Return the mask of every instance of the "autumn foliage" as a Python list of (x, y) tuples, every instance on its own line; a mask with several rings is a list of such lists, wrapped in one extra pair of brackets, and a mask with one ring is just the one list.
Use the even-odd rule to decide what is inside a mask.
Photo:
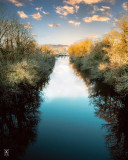
[(70, 46), (69, 50), (69, 54), (73, 56), (84, 56), (85, 54), (89, 54), (92, 41), (89, 39), (85, 39), (87, 40), (81, 41), (78, 43), (76, 43)]
[[(71, 61), (79, 70), (80, 71), (89, 71), (92, 79), (102, 79), (104, 82), (114, 86), (116, 91), (120, 93), (127, 94), (128, 92), (128, 17), (126, 16), (122, 16), (117, 22), (115, 30), (112, 30), (108, 33), (103, 36), (102, 40), (96, 41), (91, 43), (91, 45), (86, 45), (86, 43), (82, 46), (81, 47), (80, 43), (73, 45), (69, 48), (69, 52), (71, 56)], [(88, 48), (87, 51), (81, 52), (79, 51), (83, 50), (84, 46)], [(87, 41), (89, 40), (85, 40), (85, 42)], [(78, 50), (78, 51), (75, 50), (79, 49)]]
[(35, 87), (40, 81), (45, 81), (46, 77), (47, 79), (49, 75), (50, 74), (53, 67), (54, 66), (55, 58), (52, 53), (52, 49), (48, 46), (43, 47), (45, 46), (40, 47), (37, 43), (32, 36), (31, 31), (23, 26), (25, 25), (21, 23), (20, 23), (18, 19), (13, 16), (9, 16), (2, 10), (0, 10), (0, 85), (1, 83), (0, 88), (5, 88), (9, 90), (8, 92), (12, 91), (12, 89), (15, 93), (20, 91), (19, 87), (22, 83), (22, 85), (27, 87), (31, 86)]

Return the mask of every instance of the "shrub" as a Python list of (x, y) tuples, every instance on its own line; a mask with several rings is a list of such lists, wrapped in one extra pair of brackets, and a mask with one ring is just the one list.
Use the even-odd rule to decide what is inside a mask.
[(90, 52), (86, 52), (86, 54), (80, 54), (82, 57), (79, 58), (78, 55), (80, 55), (75, 51), (79, 48), (80, 44), (75, 45), (71, 46), (71, 51), (68, 53), (70, 53), (72, 57), (73, 55), (75, 60), (71, 61), (78, 70), (82, 72), (89, 71), (91, 75), (90, 76), (91, 79), (102, 79), (104, 82), (114, 86), (116, 91), (120, 93), (127, 94), (128, 92), (128, 17), (124, 16), (118, 21), (117, 26), (117, 30), (113, 30), (104, 36), (102, 40), (100, 41), (95, 42), (91, 43)]

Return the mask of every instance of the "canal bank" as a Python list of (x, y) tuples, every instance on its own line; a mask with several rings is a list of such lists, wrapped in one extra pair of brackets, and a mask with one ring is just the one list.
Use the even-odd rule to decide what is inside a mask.
[(35, 158), (41, 160), (41, 159), (50, 160), (54, 159), (59, 160), (59, 159), (64, 160), (92, 160), (96, 159), (101, 160), (110, 160), (111, 158), (110, 154), (106, 146), (104, 136), (106, 133), (102, 128), (102, 124), (106, 124), (105, 120), (99, 118), (95, 116), (94, 111), (95, 113), (94, 106), (90, 102), (88, 88), (85, 84), (83, 80), (75, 74), (69, 63), (69, 58), (59, 58), (56, 62), (54, 70), (50, 77), (49, 83), (46, 87), (42, 92), (46, 100), (41, 104), (40, 109), (41, 114), (40, 117), (41, 119), (38, 125), (36, 142), (28, 147), (27, 153), (23, 159), (27, 160), (29, 159), (34, 160)]

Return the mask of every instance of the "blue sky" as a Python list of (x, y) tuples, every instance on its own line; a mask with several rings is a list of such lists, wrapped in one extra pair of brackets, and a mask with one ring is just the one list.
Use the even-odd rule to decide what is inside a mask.
[(107, 33), (111, 29), (116, 18), (123, 12), (128, 12), (128, 1), (124, 0), (5, 0), (4, 2), (1, 1), (0, 5), (2, 5), (11, 13), (15, 14), (19, 17), (21, 22), (26, 24), (25, 26), (30, 28), (32, 34), (39, 44), (60, 44), (69, 45), (73, 43), (82, 39), (89, 38), (100, 38), (103, 34)]

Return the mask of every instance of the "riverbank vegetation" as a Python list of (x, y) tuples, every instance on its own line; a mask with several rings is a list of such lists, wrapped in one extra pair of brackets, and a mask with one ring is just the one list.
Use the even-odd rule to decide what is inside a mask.
[(105, 120), (105, 124), (102, 125), (102, 129), (106, 131), (105, 135), (104, 135), (106, 143), (106, 147), (108, 148), (113, 159), (119, 160), (127, 159), (127, 157), (126, 153), (128, 149), (128, 140), (127, 142), (128, 136), (128, 130), (126, 126), (128, 123), (127, 114), (128, 116), (128, 95), (124, 97), (122, 95), (115, 93), (113, 89), (108, 85), (101, 82), (103, 81), (89, 81), (89, 79), (87, 78), (85, 79), (84, 77), (84, 80), (86, 84), (88, 87), (90, 103), (93, 104), (95, 112), (95, 116), (100, 118), (101, 119)]
[(113, 86), (115, 88), (116, 92), (123, 94), (127, 94), (128, 92), (128, 16), (123, 15), (116, 23), (116, 28), (112, 30), (108, 33), (103, 36), (102, 40), (92, 41), (88, 39), (84, 41), (77, 43), (69, 47), (69, 52), (71, 59), (71, 63), (73, 63), (75, 68), (77, 68), (78, 71), (82, 72), (83, 75), (89, 73), (90, 75), (89, 77), (93, 80), (101, 80), (106, 83)]
[(32, 36), (30, 29), (25, 25), (27, 24), (20, 23), (18, 19), (13, 16), (8, 16), (1, 8), (0, 13), (0, 89), (5, 90), (9, 93), (10, 92), (16, 92), (14, 93), (20, 92), (20, 88), (36, 87), (41, 83), (42, 83), (46, 82), (53, 68), (55, 61), (54, 51), (48, 46), (39, 46), (36, 42)]

